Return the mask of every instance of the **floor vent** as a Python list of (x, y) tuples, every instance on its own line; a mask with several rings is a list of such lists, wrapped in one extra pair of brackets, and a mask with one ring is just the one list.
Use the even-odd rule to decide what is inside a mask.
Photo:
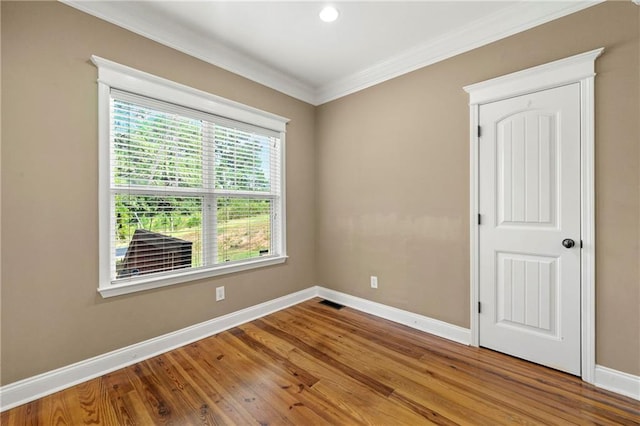
[(318, 302), (322, 304), (338, 310), (343, 308), (345, 306), (331, 301), (325, 300), (321, 300), (323, 301)]

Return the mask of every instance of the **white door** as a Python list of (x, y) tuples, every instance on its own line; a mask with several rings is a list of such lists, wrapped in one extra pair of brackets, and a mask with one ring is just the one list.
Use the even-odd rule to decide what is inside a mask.
[(481, 131), (479, 154), (479, 210), (481, 217), (479, 236), (480, 285), (479, 289), (480, 313), (479, 342), (482, 346), (577, 375), (581, 374), (580, 309), (581, 303), (580, 260), (580, 85), (576, 83), (479, 106), (479, 120)]

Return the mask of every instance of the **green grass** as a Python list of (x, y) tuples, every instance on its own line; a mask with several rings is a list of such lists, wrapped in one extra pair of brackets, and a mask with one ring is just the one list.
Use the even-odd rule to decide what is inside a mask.
[(246, 218), (223, 221), (219, 221), (217, 229), (218, 233), (218, 262), (222, 262), (239, 260), (251, 258), (259, 256), (259, 251), (265, 249), (270, 249), (270, 221), (269, 214), (264, 214)]

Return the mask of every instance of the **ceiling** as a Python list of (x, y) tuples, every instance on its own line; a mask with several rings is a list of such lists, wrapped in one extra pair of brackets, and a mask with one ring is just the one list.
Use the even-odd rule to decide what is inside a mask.
[(106, 1), (60, 0), (71, 6), (297, 98), (316, 105), (329, 101), (400, 75), (599, 3), (601, 0), (547, 1), (365, 1), (330, 1), (340, 12), (338, 20), (332, 23), (321, 22), (317, 14), (328, 2), (308, 1)]

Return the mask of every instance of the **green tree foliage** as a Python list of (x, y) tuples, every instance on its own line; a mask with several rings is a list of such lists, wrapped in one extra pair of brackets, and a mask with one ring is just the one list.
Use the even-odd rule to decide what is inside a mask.
[[(200, 188), (206, 183), (207, 167), (213, 167), (213, 177), (216, 189), (237, 191), (266, 192), (270, 190), (269, 150), (271, 142), (268, 138), (251, 134), (244, 131), (216, 125), (200, 120), (143, 107), (114, 99), (113, 117), (114, 181), (117, 186), (145, 187), (154, 186), (181, 188)], [(161, 233), (171, 233), (187, 228), (202, 228), (202, 198), (191, 196), (129, 195), (117, 194), (115, 198), (116, 230), (118, 239), (126, 243), (137, 227)], [(267, 200), (225, 197), (219, 198), (216, 208), (218, 221), (231, 220), (269, 213), (270, 204)], [(207, 135), (213, 134), (215, 142), (207, 147)]]
[[(223, 127), (216, 127), (215, 136), (215, 153), (214, 157), (215, 183), (216, 189), (256, 192), (270, 192), (270, 183), (268, 176), (269, 170), (263, 169), (263, 162), (269, 160), (269, 147), (270, 141), (264, 137), (259, 137), (234, 129)], [(269, 205), (266, 200), (244, 199), (226, 197), (218, 199), (217, 207), (219, 220), (230, 220), (268, 213)]]

